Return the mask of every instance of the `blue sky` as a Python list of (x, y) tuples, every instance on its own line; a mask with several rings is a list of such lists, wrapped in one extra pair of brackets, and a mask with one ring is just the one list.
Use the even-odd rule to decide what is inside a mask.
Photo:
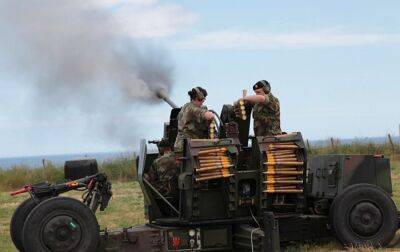
[[(396, 1), (278, 1), (167, 1), (145, 0), (102, 0), (102, 6), (113, 14), (123, 29), (124, 35), (164, 48), (174, 63), (174, 85), (170, 96), (180, 105), (188, 100), (187, 91), (197, 84), (209, 90), (207, 102), (209, 108), (220, 111), (222, 104), (231, 103), (240, 97), (242, 88), (251, 91), (252, 84), (261, 78), (270, 81), (273, 94), (280, 99), (282, 128), (287, 131), (301, 131), (306, 139), (324, 139), (330, 137), (350, 138), (355, 137), (382, 136), (388, 133), (397, 134), (400, 121), (399, 103), (400, 85), (400, 18), (398, 14), (400, 2)], [(25, 84), (31, 80), (10, 70), (6, 60), (0, 60), (0, 85), (3, 97), (0, 101), (0, 157), (45, 154), (123, 150), (132, 150), (136, 148), (137, 138), (127, 145), (105, 139), (96, 126), (96, 114), (88, 130), (87, 120), (81, 119), (86, 116), (77, 111), (54, 114), (47, 111), (36, 111), (31, 107), (32, 91)], [(169, 107), (163, 103), (136, 107), (128, 113), (121, 112), (129, 121), (129, 116), (140, 118), (140, 124), (132, 130), (147, 139), (158, 139), (162, 133), (162, 123), (168, 119)]]

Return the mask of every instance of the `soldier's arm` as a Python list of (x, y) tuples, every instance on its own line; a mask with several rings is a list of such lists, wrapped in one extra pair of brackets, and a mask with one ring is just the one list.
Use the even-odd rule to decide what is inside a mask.
[(205, 120), (210, 121), (214, 119), (214, 114), (206, 109), (201, 107), (192, 108), (192, 112), (195, 118), (198, 118), (200, 120), (204, 119)]
[(209, 121), (213, 120), (214, 118), (214, 114), (212, 112), (208, 111), (207, 110), (204, 114), (205, 119)]
[(267, 103), (269, 102), (269, 98), (268, 95), (253, 95), (249, 96), (246, 96), (242, 98), (245, 102), (253, 104), (258, 103)]

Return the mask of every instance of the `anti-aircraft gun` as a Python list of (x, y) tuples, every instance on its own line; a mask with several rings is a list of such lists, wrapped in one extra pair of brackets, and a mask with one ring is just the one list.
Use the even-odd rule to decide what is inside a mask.
[[(366, 155), (324, 155), (308, 157), (301, 133), (297, 132), (273, 136), (249, 137), (251, 106), (244, 106), (245, 115), (242, 119), (237, 117), (232, 106), (224, 105), (219, 115), (218, 139), (185, 139), (183, 153), (176, 158), (180, 161), (178, 184), (179, 194), (174, 198), (160, 193), (146, 176), (154, 161), (161, 153), (149, 153), (145, 139), (141, 141), (137, 164), (138, 178), (144, 197), (145, 212), (148, 224), (116, 230), (102, 230), (98, 239), (96, 251), (279, 251), (280, 245), (287, 242), (337, 238), (344, 246), (386, 246), (394, 236), (399, 224), (397, 208), (390, 196), (392, 191), (389, 159), (382, 156)], [(30, 251), (42, 251), (49, 248), (49, 244), (58, 248), (66, 244), (75, 251), (87, 251), (88, 242), (81, 242), (88, 237), (87, 233), (96, 229), (91, 223), (80, 221), (79, 212), (65, 212), (62, 224), (52, 224), (54, 217), (51, 210), (45, 217), (44, 231), (51, 236), (51, 227), (61, 234), (50, 241), (41, 234), (35, 235), (38, 244)], [(172, 105), (170, 120), (164, 126), (163, 142), (173, 147), (177, 131), (177, 116), (180, 109)], [(83, 177), (93, 176), (93, 172), (83, 166), (72, 171), (85, 171)], [(97, 199), (107, 201), (110, 190), (102, 190)], [(50, 209), (49, 200), (36, 203), (38, 207), (46, 203)], [(70, 226), (68, 216), (73, 217), (72, 222), (78, 229)], [(34, 207), (27, 219), (36, 212)], [(71, 232), (76, 239), (68, 238)], [(58, 198), (56, 194), (45, 197)], [(100, 188), (107, 188), (103, 181)], [(88, 188), (90, 183), (85, 180)], [(28, 239), (23, 235), (22, 240)]]

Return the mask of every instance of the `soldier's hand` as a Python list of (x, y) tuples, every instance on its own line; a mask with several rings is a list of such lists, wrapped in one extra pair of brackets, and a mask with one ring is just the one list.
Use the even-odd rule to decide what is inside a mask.
[(209, 121), (214, 120), (214, 114), (212, 112), (208, 111), (204, 114), (205, 119)]

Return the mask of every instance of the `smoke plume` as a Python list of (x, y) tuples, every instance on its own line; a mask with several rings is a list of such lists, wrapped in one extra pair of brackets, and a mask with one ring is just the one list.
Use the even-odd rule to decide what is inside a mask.
[(95, 116), (104, 129), (108, 129), (112, 137), (119, 137), (122, 141), (131, 142), (135, 136), (135, 131), (132, 127), (139, 122), (132, 119), (131, 123), (109, 124), (112, 122), (117, 123), (119, 114), (123, 114), (125, 110), (131, 110), (134, 104), (159, 101), (154, 92), (161, 89), (168, 94), (171, 87), (173, 67), (167, 55), (163, 50), (147, 45), (149, 41), (136, 39), (126, 36), (122, 33), (123, 27), (119, 27), (112, 16), (112, 7), (102, 8), (95, 5), (96, 1), (62, 0), (58, 1), (50, 0), (33, 0), (27, 1), (1, 0), (0, 5), (0, 54), (8, 60), (3, 60), (25, 79), (29, 81), (28, 88), (33, 88), (35, 93), (34, 104), (40, 108), (47, 107), (59, 111), (72, 107), (86, 113), (89, 118)]

